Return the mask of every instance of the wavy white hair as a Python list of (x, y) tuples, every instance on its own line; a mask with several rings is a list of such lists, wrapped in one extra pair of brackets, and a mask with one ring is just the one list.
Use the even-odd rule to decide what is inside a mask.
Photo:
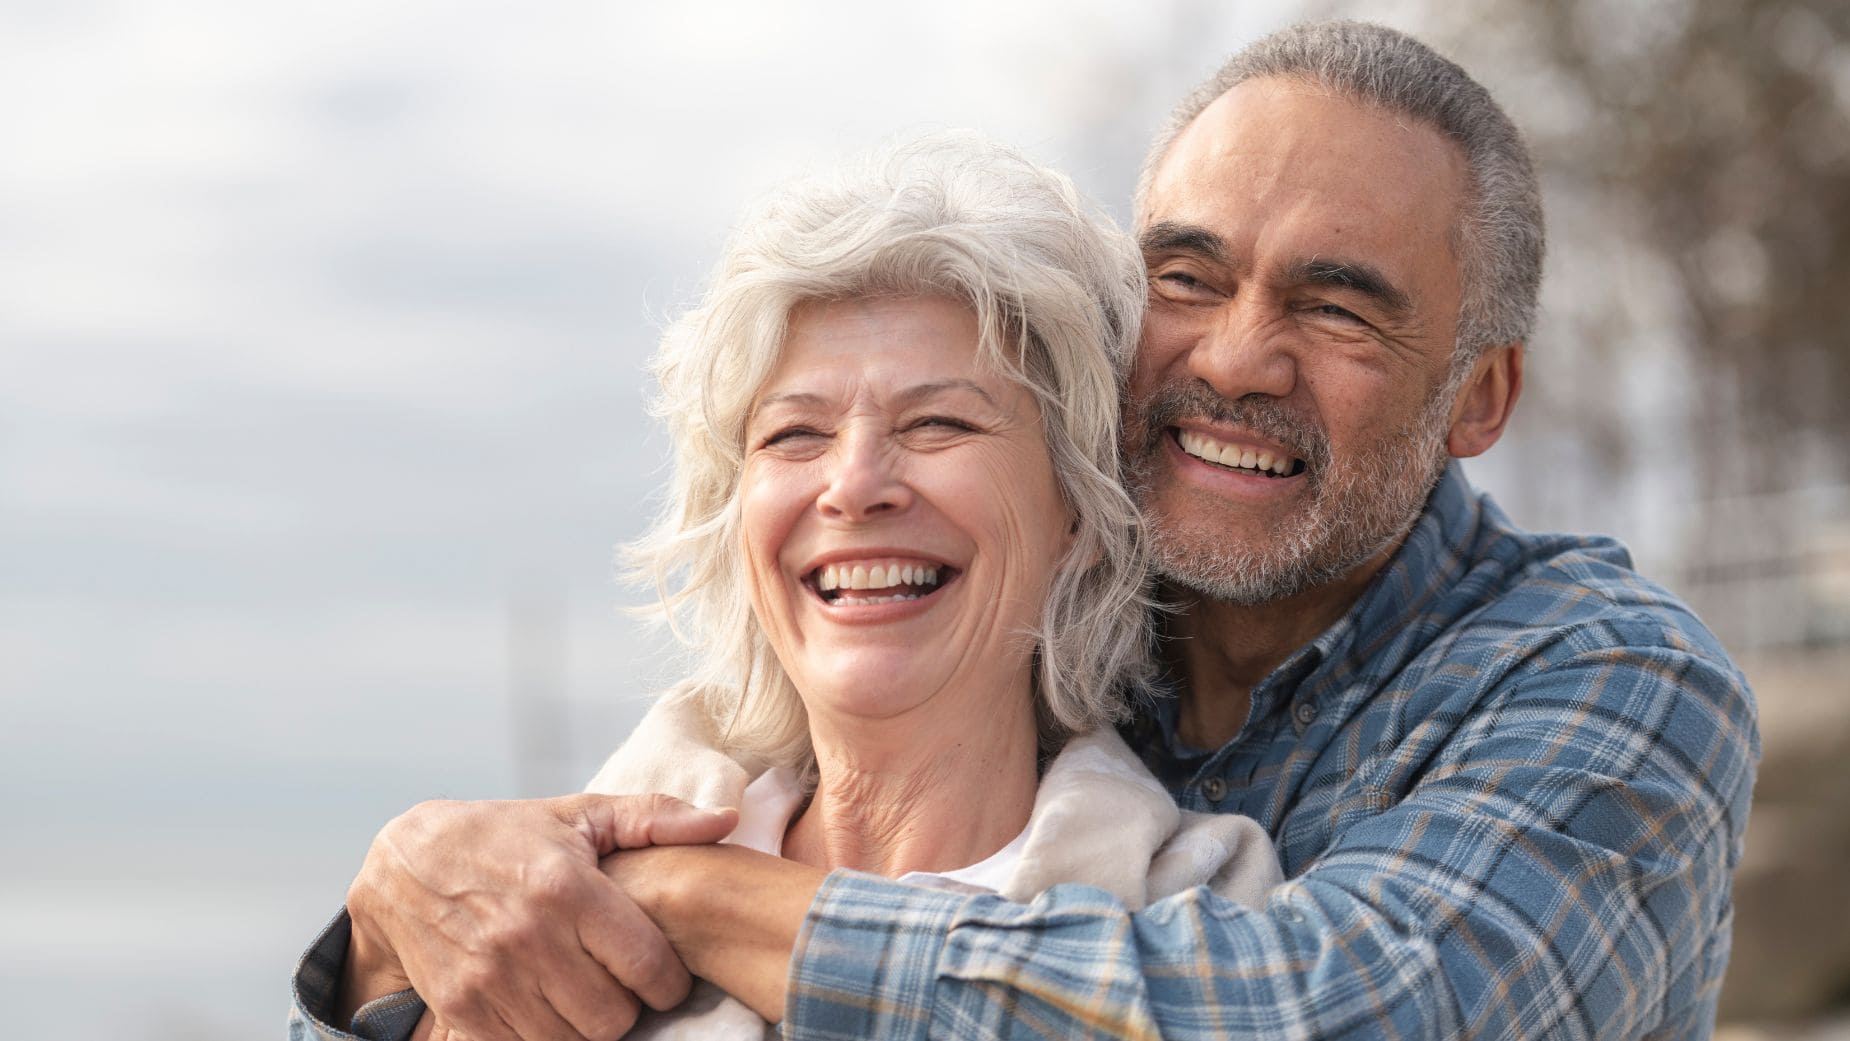
[(1122, 718), (1129, 700), (1147, 690), (1151, 666), (1145, 548), (1136, 509), (1122, 488), (1119, 449), (1120, 395), (1136, 345), (1146, 289), (1142, 262), (1131, 240), (1081, 199), (1068, 179), (972, 133), (942, 133), (884, 150), (829, 174), (789, 184), (746, 216), (723, 252), (700, 304), (667, 328), (652, 366), (660, 388), (651, 408), (673, 435), (674, 463), (667, 506), (649, 531), (624, 551), (632, 571), (659, 591), (658, 610), (690, 649), (690, 674), (670, 695), (697, 698), (735, 752), (806, 770), (813, 763), (803, 705), (751, 610), (743, 574), (738, 495), (749, 409), (779, 361), (793, 310), (805, 302), (892, 296), (936, 296), (964, 303), (978, 318), (980, 357), (1034, 395), (1060, 490), (1079, 521), (1072, 547), (1060, 564), (1034, 633), (1037, 710), (1046, 749), (1070, 734)]

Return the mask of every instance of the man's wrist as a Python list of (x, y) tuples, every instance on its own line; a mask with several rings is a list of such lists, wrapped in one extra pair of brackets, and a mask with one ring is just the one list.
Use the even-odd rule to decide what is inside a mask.
[(374, 939), (355, 921), (349, 935), (346, 955), (334, 1004), (335, 1025), (345, 1029), (360, 1009), (372, 1000), (412, 988), (411, 984), (398, 960), (386, 945)]

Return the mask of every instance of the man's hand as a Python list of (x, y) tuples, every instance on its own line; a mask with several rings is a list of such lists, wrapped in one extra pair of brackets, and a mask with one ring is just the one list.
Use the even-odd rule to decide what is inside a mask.
[(734, 827), (735, 812), (707, 813), (665, 796), (577, 795), (545, 800), (423, 803), (390, 822), (377, 836), (346, 898), (354, 928), (338, 1011), (343, 1025), (361, 1004), (411, 983), (446, 1029), (477, 1041), (613, 1041), (629, 1029), (642, 1002), (659, 1009), (671, 1007), (686, 997), (690, 976), (655, 925), (598, 868), (599, 857), (623, 848), (716, 842)]

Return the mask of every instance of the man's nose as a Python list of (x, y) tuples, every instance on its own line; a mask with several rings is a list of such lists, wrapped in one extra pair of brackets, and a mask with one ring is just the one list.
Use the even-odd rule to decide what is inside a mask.
[(1230, 305), (1208, 322), (1188, 354), (1187, 365), (1190, 374), (1205, 382), (1225, 399), (1236, 400), (1251, 393), (1278, 398), (1288, 397), (1296, 385), (1298, 360), (1285, 331), (1262, 315), (1257, 301), (1243, 300)]
[(817, 500), (816, 508), (823, 516), (836, 520), (861, 521), (905, 510), (913, 501), (914, 493), (899, 471), (896, 448), (871, 432), (858, 432), (841, 437), (833, 457), (827, 485)]

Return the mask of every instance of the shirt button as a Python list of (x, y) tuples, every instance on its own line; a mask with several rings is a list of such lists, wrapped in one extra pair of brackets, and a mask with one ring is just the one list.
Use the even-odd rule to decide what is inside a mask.
[(1300, 728), (1307, 727), (1313, 723), (1317, 717), (1318, 710), (1315, 704), (1308, 701), (1297, 703), (1293, 711), (1293, 717)]
[(1227, 796), (1227, 785), (1224, 779), (1217, 777), (1211, 777), (1204, 782), (1202, 787), (1203, 793), (1210, 802), (1218, 803)]

